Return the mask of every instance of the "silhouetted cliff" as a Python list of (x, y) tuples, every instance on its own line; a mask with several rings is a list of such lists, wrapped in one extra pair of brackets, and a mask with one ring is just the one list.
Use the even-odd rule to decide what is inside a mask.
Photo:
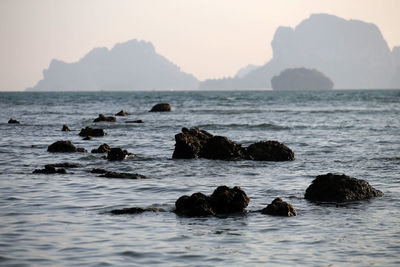
[(271, 79), (271, 85), (274, 90), (329, 90), (333, 88), (333, 82), (326, 76), (322, 73), (314, 69), (298, 68), (294, 68), (292, 69), (286, 69), (279, 74)]
[(389, 88), (393, 86), (394, 66), (391, 52), (378, 27), (372, 24), (356, 20), (346, 20), (329, 14), (313, 14), (307, 19), (301, 22), (295, 29), (287, 27), (279, 27), (276, 31), (272, 43), (273, 57), (267, 64), (252, 71), (243, 77), (227, 78), (223, 80), (207, 80), (199, 86), (203, 89), (248, 89), (271, 88), (270, 79), (286, 68), (303, 67), (320, 70), (335, 82), (335, 88), (345, 89), (382, 88)]
[(174, 64), (161, 55), (157, 54), (152, 44), (144, 41), (131, 40), (124, 43), (116, 44), (110, 51), (106, 48), (96, 48), (91, 51), (79, 61), (74, 63), (67, 63), (57, 60), (53, 60), (50, 64), (49, 68), (43, 71), (43, 79), (39, 81), (37, 85), (26, 90), (43, 91), (56, 91), (83, 90), (87, 91), (100, 90), (135, 90), (158, 89), (198, 89), (198, 80), (192, 75), (183, 72)]

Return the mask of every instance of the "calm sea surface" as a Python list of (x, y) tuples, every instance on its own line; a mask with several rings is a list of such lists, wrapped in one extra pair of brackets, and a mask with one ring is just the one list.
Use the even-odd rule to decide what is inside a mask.
[[(0, 93), (0, 265), (9, 266), (283, 266), (400, 266), (400, 90), (394, 90), (301, 92), (250, 91), (182, 92), (8, 93)], [(291, 162), (226, 161), (201, 159), (185, 160), (173, 160), (174, 137), (182, 128), (195, 126), (217, 135), (222, 135), (246, 146), (259, 140), (277, 140), (294, 149), (296, 160)], [(298, 212), (298, 217), (283, 218), (253, 213), (223, 217), (190, 218), (180, 217), (171, 212), (178, 197), (200, 191), (208, 195), (219, 185), (240, 186), (251, 199), (248, 210), (252, 211), (262, 209), (276, 197), (281, 197), (292, 204)], [(384, 197), (343, 205), (315, 204), (303, 199), (305, 190), (315, 177), (330, 172), (344, 174), (366, 180), (374, 187), (384, 192)], [(121, 147), (139, 156), (119, 162), (108, 162), (100, 154), (82, 153), (48, 153), (47, 146), (58, 140), (70, 140), (76, 145), (91, 150), (104, 143), (114, 147)], [(93, 168), (102, 168), (113, 171), (138, 173), (148, 176), (148, 179), (132, 180), (102, 178), (88, 171)], [(68, 169), (68, 173), (51, 175), (32, 174), (33, 170), (48, 164), (61, 162), (80, 163), (80, 168)], [(110, 210), (124, 207), (161, 208), (167, 212), (150, 212), (134, 215), (111, 215)], [(78, 134), (86, 126), (104, 127), (107, 135), (85, 142)], [(126, 117), (118, 117), (116, 123), (92, 123), (99, 113), (113, 115), (123, 108), (132, 114)], [(161, 102), (169, 102), (174, 110), (169, 113), (148, 113), (152, 106)], [(128, 120), (143, 120), (144, 124), (124, 123)], [(72, 131), (61, 132), (62, 124), (67, 124)], [(6, 123), (11, 118), (19, 120), (19, 125)]]

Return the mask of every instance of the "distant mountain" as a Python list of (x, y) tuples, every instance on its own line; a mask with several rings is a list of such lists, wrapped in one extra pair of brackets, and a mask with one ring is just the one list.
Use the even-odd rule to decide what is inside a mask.
[(329, 90), (333, 88), (333, 83), (327, 76), (320, 72), (314, 69), (298, 68), (292, 68), (290, 69), (286, 69), (279, 74), (271, 79), (271, 85), (274, 90)]
[(313, 14), (307, 19), (303, 21), (294, 29), (287, 27), (279, 27), (276, 31), (272, 42), (273, 58), (265, 65), (253, 70), (246, 75), (241, 77), (207, 80), (200, 84), (200, 89), (250, 89), (271, 88), (270, 80), (274, 75), (278, 75), (283, 69), (303, 67), (320, 70), (333, 80), (337, 89), (390, 88), (394, 86), (395, 69), (393, 55), (377, 26), (357, 20), (346, 20), (329, 14)]
[(144, 41), (131, 40), (126, 42), (117, 44), (110, 50), (106, 48), (96, 48), (91, 51), (80, 60), (74, 63), (67, 63), (57, 60), (52, 60), (48, 69), (43, 71), (43, 79), (38, 82), (36, 86), (26, 90), (39, 91), (68, 91), (72, 90), (76, 91), (113, 90), (136, 90), (159, 89), (198, 89), (198, 80), (192, 75), (182, 72), (180, 68), (161, 55), (157, 54), (152, 44)]

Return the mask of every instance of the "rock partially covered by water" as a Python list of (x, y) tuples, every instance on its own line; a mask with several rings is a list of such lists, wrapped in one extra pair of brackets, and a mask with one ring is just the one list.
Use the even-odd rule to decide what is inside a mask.
[(307, 188), (305, 194), (305, 198), (312, 201), (342, 202), (368, 199), (372, 197), (378, 197), (383, 196), (383, 193), (369, 185), (369, 183), (364, 180), (359, 179), (350, 177), (345, 175), (340, 175), (329, 173), (325, 175), (320, 175), (316, 177), (313, 181), (311, 185)]
[(276, 141), (260, 141), (262, 142), (257, 142), (251, 145), (247, 148), (247, 152), (249, 157), (254, 160), (261, 161), (287, 161), (294, 160), (294, 152), (289, 148), (287, 146)]
[(94, 149), (90, 152), (93, 153), (108, 153), (111, 149), (111, 147), (107, 144), (105, 143), (101, 145), (96, 149)]
[(108, 151), (107, 158), (110, 161), (114, 161), (123, 160), (128, 156), (134, 156), (134, 154), (130, 153), (126, 150), (124, 150), (120, 148), (112, 148)]
[(153, 108), (149, 111), (152, 112), (167, 112), (171, 111), (171, 107), (170, 104), (166, 103), (159, 103), (152, 107)]
[(245, 192), (238, 187), (230, 188), (226, 186), (220, 186), (215, 190), (211, 196), (207, 196), (199, 192), (195, 193), (190, 196), (185, 195), (179, 198), (175, 203), (176, 210), (174, 211), (178, 214), (186, 216), (203, 216), (223, 214), (236, 213), (241, 213), (245, 212), (245, 209), (250, 201)]
[(65, 169), (63, 168), (57, 169), (53, 166), (49, 165), (45, 165), (45, 168), (43, 169), (36, 169), (32, 172), (35, 174), (54, 174), (56, 173), (63, 174), (67, 173)]
[(144, 123), (144, 121), (142, 120), (132, 120), (128, 121), (125, 121), (125, 123)]
[(16, 120), (12, 119), (11, 119), (7, 122), (10, 124), (20, 124), (20, 122)]
[(148, 208), (132, 207), (133, 208), (129, 208), (117, 209), (113, 210), (110, 212), (114, 215), (118, 215), (133, 214), (139, 214), (145, 212), (157, 212), (164, 211), (164, 210), (156, 208)]
[(211, 159), (232, 160), (245, 159), (250, 160), (281, 161), (294, 160), (294, 152), (286, 146), (276, 141), (264, 141), (255, 143), (246, 148), (238, 144), (223, 136), (214, 136), (206, 131), (195, 128), (188, 129), (183, 127), (182, 133), (175, 135), (175, 149), (173, 154), (173, 158), (182, 158), (186, 159), (191, 158), (204, 158)]
[(116, 116), (126, 116), (130, 114), (124, 110), (122, 110), (120, 111), (119, 112), (114, 115)]
[(79, 136), (85, 136), (85, 137), (89, 136), (96, 137), (100, 136), (104, 136), (106, 135), (106, 131), (105, 133), (104, 129), (98, 128), (93, 128), (89, 126), (88, 126), (80, 130)]
[(114, 172), (108, 171), (103, 174), (99, 176), (101, 177), (112, 178), (129, 179), (140, 179), (147, 178), (146, 176), (135, 173), (130, 173)]
[(102, 114), (99, 114), (98, 118), (94, 119), (94, 122), (116, 122), (116, 118), (112, 116), (106, 116)]
[(260, 212), (264, 213), (262, 214), (267, 214), (277, 216), (296, 216), (297, 212), (296, 211), (292, 205), (286, 202), (284, 202), (281, 198), (277, 198), (273, 200), (271, 204), (270, 204)]
[(64, 141), (63, 140), (61, 141), (57, 141), (52, 144), (48, 147), (47, 151), (52, 152), (61, 152), (65, 153), (76, 152), (86, 152), (86, 149), (77, 147), (71, 143), (72, 142), (68, 140)]
[(76, 168), (81, 167), (81, 165), (76, 163), (71, 163), (65, 162), (63, 163), (59, 163), (49, 164), (45, 165), (45, 167), (47, 166), (54, 167), (71, 168)]
[(62, 128), (61, 132), (62, 131), (70, 131), (69, 127), (67, 125), (63, 125)]

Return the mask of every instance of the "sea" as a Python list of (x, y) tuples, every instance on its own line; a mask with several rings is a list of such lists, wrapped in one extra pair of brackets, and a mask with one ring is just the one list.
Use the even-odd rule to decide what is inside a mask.
[[(0, 266), (400, 266), (400, 90), (265, 91), (145, 91), (123, 92), (0, 92)], [(275, 140), (285, 144), (295, 152), (295, 161), (282, 162), (252, 161), (247, 160), (231, 161), (200, 159), (172, 159), (176, 136), (184, 128), (197, 127), (216, 135), (224, 136), (244, 146), (263, 140)], [(209, 196), (219, 185), (240, 186), (251, 199), (246, 214), (236, 214), (213, 217), (183, 217), (174, 213), (175, 201), (181, 196), (201, 192)], [(316, 176), (328, 173), (344, 174), (363, 180), (384, 193), (383, 197), (347, 203), (314, 203), (304, 199), (304, 193)], [(299, 215), (294, 217), (276, 217), (255, 212), (270, 204), (277, 196), (292, 204)], [(107, 161), (103, 154), (89, 153), (103, 143), (122, 148), (137, 155), (121, 161)], [(88, 153), (49, 153), (46, 148), (57, 140), (70, 140), (74, 145), (87, 149)], [(94, 167), (113, 171), (143, 174), (147, 179), (109, 179), (90, 172)], [(34, 169), (42, 169), (44, 165), (64, 162), (80, 164), (79, 168), (68, 168), (66, 174), (33, 174)], [(77, 134), (86, 126), (104, 128), (108, 135), (87, 141)], [(161, 211), (126, 215), (112, 215), (110, 210), (130, 207), (155, 208)], [(92, 122), (100, 114), (111, 116), (123, 109), (131, 114), (125, 117), (118, 117), (116, 122)], [(172, 112), (148, 112), (156, 103), (170, 103)], [(7, 124), (10, 118), (18, 120), (21, 124)], [(60, 131), (65, 123), (72, 131)], [(128, 123), (134, 120), (143, 120), (143, 123)]]

